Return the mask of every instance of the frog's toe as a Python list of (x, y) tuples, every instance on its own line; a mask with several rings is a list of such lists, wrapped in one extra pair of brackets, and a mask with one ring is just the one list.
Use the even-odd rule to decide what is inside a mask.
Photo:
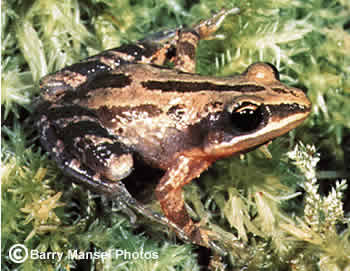
[(120, 212), (119, 211), (123, 213), (130, 219), (130, 223), (133, 224), (135, 224), (137, 220), (137, 216), (133, 211), (132, 209), (127, 206), (124, 202), (120, 201), (113, 201), (112, 211), (116, 212)]
[(213, 249), (216, 253), (223, 256), (227, 254), (226, 250), (219, 244), (219, 237), (213, 231), (199, 227), (196, 227), (198, 228), (194, 231), (192, 240), (196, 243), (202, 246)]

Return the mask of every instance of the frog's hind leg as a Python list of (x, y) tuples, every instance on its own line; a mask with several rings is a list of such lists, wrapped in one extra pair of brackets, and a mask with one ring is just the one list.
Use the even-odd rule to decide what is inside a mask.
[(130, 151), (124, 146), (114, 140), (103, 127), (99, 125), (98, 120), (94, 113), (89, 110), (76, 105), (64, 106), (47, 106), (43, 105), (39, 112), (45, 112), (36, 123), (39, 129), (41, 141), (45, 149), (51, 153), (52, 157), (63, 171), (79, 180), (79, 181), (88, 185), (93, 189), (108, 194), (118, 194), (119, 190), (124, 191), (122, 183), (117, 181), (131, 173), (133, 162)]
[[(133, 162), (131, 153), (126, 146), (112, 140), (113, 139), (104, 128), (98, 125), (98, 121), (93, 112), (84, 108), (74, 105), (59, 107), (52, 107), (49, 105), (42, 105), (39, 112), (46, 112), (35, 122), (41, 134), (40, 137), (44, 148), (51, 153), (53, 158), (64, 173), (73, 177), (80, 182), (96, 192), (102, 193), (112, 200), (125, 212), (129, 214), (131, 218), (135, 217), (129, 208), (133, 209), (152, 220), (175, 229), (182, 238), (186, 240), (186, 234), (175, 224), (162, 215), (147, 208), (133, 197), (126, 188), (123, 182), (119, 181), (131, 173)], [(71, 112), (76, 113), (72, 118)], [(79, 121), (74, 118), (79, 117)]]
[(175, 68), (184, 72), (194, 73), (196, 60), (195, 59), (196, 53), (196, 49), (200, 40), (207, 39), (211, 38), (214, 33), (218, 30), (226, 16), (230, 14), (235, 14), (239, 12), (239, 8), (234, 8), (230, 10), (222, 10), (209, 19), (202, 21), (196, 25), (189, 29), (184, 29), (179, 31), (178, 36), (176, 47)]
[[(101, 53), (90, 57), (84, 60), (84, 64), (89, 63), (97, 68), (93, 70), (89, 70), (90, 74), (97, 72), (99, 73), (98, 67), (103, 66), (105, 71), (116, 70), (122, 65), (132, 63), (164, 65), (168, 62), (171, 62), (175, 55), (175, 45), (178, 38), (177, 30), (173, 30), (169, 31), (160, 31), (146, 38), (133, 43), (122, 45), (119, 47), (104, 51)], [(78, 67), (81, 71), (83, 68)], [(77, 68), (73, 69), (77, 71)]]

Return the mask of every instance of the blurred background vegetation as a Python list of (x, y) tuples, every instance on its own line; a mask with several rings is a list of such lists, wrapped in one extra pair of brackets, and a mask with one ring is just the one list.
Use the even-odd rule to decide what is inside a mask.
[[(195, 1), (177, 0), (3, 0), (1, 4), (1, 33), (2, 71), (1, 75), (2, 135), (1, 198), (2, 270), (205, 270), (209, 267), (213, 270), (350, 270), (350, 232), (349, 228), (350, 192), (345, 179), (349, 179), (350, 161), (350, 2), (346, 0), (279, 0), (271, 1), (199, 0)], [(239, 6), (241, 14), (227, 17), (219, 32), (223, 38), (201, 42), (197, 55), (197, 73), (224, 76), (240, 73), (250, 64), (257, 61), (271, 62), (280, 70), (282, 82), (304, 89), (314, 105), (312, 114), (302, 126), (271, 143), (268, 150), (264, 147), (247, 155), (218, 162), (198, 180), (186, 186), (185, 195), (191, 215), (215, 232), (227, 253), (225, 257), (209, 257), (213, 252), (177, 240), (172, 232), (139, 216), (133, 225), (128, 216), (121, 212), (116, 212), (97, 195), (74, 183), (62, 174), (41, 147), (31, 117), (39, 91), (39, 78), (98, 52), (140, 39), (158, 31), (196, 23), (201, 18), (209, 18), (213, 12)], [(126, 260), (112, 258), (89, 261), (68, 259), (68, 250), (91, 251), (106, 251), (110, 249), (124, 249), (130, 252), (139, 252), (141, 248), (146, 252), (156, 252), (159, 258)], [(9, 247), (17, 243), (25, 244), (28, 249), (63, 252), (63, 261), (30, 259), (20, 264), (12, 263), (8, 256)], [(156, 210), (160, 206), (154, 201), (149, 205)]]

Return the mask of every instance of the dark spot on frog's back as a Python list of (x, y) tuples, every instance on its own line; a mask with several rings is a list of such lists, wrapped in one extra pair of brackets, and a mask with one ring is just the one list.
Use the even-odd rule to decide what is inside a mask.
[(108, 73), (97, 76), (94, 80), (81, 87), (90, 91), (103, 88), (122, 88), (127, 86), (131, 84), (132, 81), (130, 77), (124, 74), (120, 73), (113, 74), (115, 73)]
[(130, 77), (124, 74), (117, 73), (115, 74), (111, 72), (108, 72), (99, 74), (93, 78), (89, 78), (87, 82), (81, 85), (77, 90), (73, 91), (67, 91), (64, 96), (63, 100), (68, 102), (78, 98), (81, 99), (85, 98), (89, 94), (90, 96), (92, 92), (107, 88), (122, 88), (130, 85), (132, 81)]
[(133, 107), (131, 106), (113, 106), (111, 107), (103, 106), (96, 110), (96, 112), (100, 120), (108, 127), (112, 127), (121, 119), (129, 121), (138, 120), (138, 119), (155, 117), (159, 115), (163, 112), (161, 109), (154, 105), (148, 104), (136, 106)]
[(172, 106), (167, 112), (167, 115), (169, 115), (169, 117), (175, 120), (180, 120), (186, 112), (186, 106), (182, 104)]

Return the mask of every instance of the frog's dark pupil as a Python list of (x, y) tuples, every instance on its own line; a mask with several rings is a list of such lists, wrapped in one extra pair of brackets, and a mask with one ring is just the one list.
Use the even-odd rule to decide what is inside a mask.
[(235, 111), (231, 113), (231, 120), (234, 129), (239, 131), (240, 132), (249, 132), (256, 129), (263, 120), (264, 119), (262, 106), (259, 107), (255, 109), (249, 108), (238, 111), (240, 112), (235, 112)]

